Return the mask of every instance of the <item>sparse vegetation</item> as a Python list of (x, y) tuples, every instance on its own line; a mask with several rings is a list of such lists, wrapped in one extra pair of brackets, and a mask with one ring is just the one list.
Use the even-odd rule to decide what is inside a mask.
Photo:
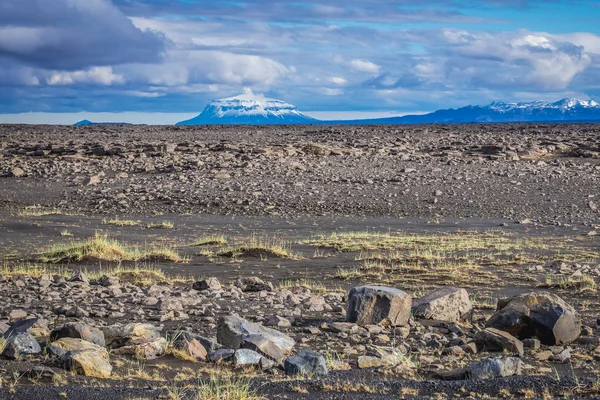
[(122, 227), (128, 227), (137, 226), (141, 225), (141, 221), (135, 220), (122, 220), (118, 218), (113, 218), (115, 219), (108, 219), (110, 220), (104, 219), (102, 224), (111, 225)]
[(56, 209), (45, 209), (41, 207), (37, 206), (32, 206), (24, 209), (20, 211), (17, 215), (20, 217), (35, 217), (55, 215), (64, 215), (63, 211)]
[(219, 245), (223, 246), (227, 244), (227, 238), (223, 235), (206, 235), (208, 236), (203, 236), (196, 240), (193, 245), (196, 246), (202, 246)]
[(188, 260), (181, 257), (178, 253), (171, 249), (166, 247), (151, 247), (141, 250), (136, 247), (131, 247), (111, 238), (106, 235), (97, 234), (88, 239), (55, 246), (44, 252), (40, 257), (40, 261), (46, 263), (58, 263), (79, 262), (86, 259), (97, 259), (106, 261), (117, 262), (131, 261), (132, 262), (158, 260), (165, 260), (173, 262), (183, 262)]
[(263, 260), (270, 258), (301, 259), (301, 255), (297, 254), (292, 251), (291, 244), (281, 240), (275, 239), (261, 238), (253, 235), (248, 240), (243, 242), (236, 246), (221, 248), (216, 251), (216, 255), (223, 257), (236, 258), (243, 258), (248, 257), (259, 258)]
[(164, 220), (160, 222), (147, 224), (146, 227), (149, 229), (173, 229), (175, 225), (174, 224), (173, 222)]
[(60, 232), (60, 235), (63, 237), (71, 237), (74, 235), (71, 232), (65, 229)]
[(250, 380), (245, 378), (225, 377), (217, 377), (213, 375), (206, 379), (199, 379), (197, 387), (197, 396), (198, 400), (261, 400), (266, 398), (258, 394), (258, 391), (252, 387)]

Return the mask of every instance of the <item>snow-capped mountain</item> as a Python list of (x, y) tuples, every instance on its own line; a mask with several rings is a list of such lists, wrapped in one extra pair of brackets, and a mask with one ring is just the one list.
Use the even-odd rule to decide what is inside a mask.
[(451, 109), (439, 110), (432, 113), (421, 115), (411, 115), (382, 119), (348, 121), (343, 123), (364, 124), (409, 124), (432, 123), (471, 123), (518, 122), (549, 122), (600, 121), (600, 104), (592, 100), (581, 100), (570, 98), (566, 98), (553, 103), (539, 101), (523, 103), (494, 102), (486, 106), (468, 106), (457, 109)]
[(190, 120), (180, 122), (176, 125), (232, 124), (308, 124), (320, 122), (301, 113), (293, 105), (283, 101), (274, 99), (270, 99), (258, 94), (254, 94), (250, 89), (245, 89), (245, 93), (238, 96), (213, 101), (207, 105), (200, 115)]

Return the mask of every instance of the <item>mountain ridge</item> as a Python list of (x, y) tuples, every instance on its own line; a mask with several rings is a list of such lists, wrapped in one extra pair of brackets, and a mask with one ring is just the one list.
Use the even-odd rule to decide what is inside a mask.
[(567, 122), (600, 121), (600, 104), (593, 100), (580, 100), (573, 98), (565, 98), (555, 102), (536, 101), (532, 102), (509, 102), (495, 101), (485, 106), (471, 105), (455, 109), (441, 109), (427, 114), (371, 119), (341, 120), (318, 120), (307, 116), (298, 111), (295, 106), (281, 100), (269, 99), (261, 95), (255, 95), (249, 89), (243, 95), (213, 101), (209, 103), (201, 114), (190, 120), (180, 122), (176, 125), (236, 124), (377, 124), (468, 123), (536, 122)]

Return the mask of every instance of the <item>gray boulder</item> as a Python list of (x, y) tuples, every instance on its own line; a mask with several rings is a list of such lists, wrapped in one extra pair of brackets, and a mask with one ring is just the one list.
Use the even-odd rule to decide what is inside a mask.
[(465, 289), (452, 287), (442, 287), (420, 298), (413, 300), (412, 309), (413, 315), (417, 318), (427, 319), (448, 322), (458, 322), (469, 318), (473, 309), (468, 293)]
[(208, 354), (208, 361), (216, 363), (222, 361), (226, 361), (231, 359), (235, 353), (235, 350), (230, 349), (226, 348), (220, 348)]
[(492, 379), (517, 375), (521, 375), (522, 361), (517, 358), (505, 358), (501, 359), (484, 359), (480, 361), (472, 363), (470, 366), (471, 374), (471, 379)]
[(208, 278), (203, 280), (197, 281), (193, 284), (193, 289), (196, 290), (200, 291), (207, 290), (211, 290), (215, 291), (221, 289), (221, 285), (218, 279), (214, 277), (213, 277)]
[(12, 335), (7, 338), (7, 342), (2, 354), (6, 358), (14, 360), (23, 356), (32, 355), (36, 355), (41, 353), (41, 347), (35, 338), (30, 334), (26, 332), (20, 332)]
[(328, 371), (325, 358), (321, 355), (315, 352), (308, 350), (302, 350), (296, 354), (287, 358), (284, 363), (284, 368), (287, 375), (319, 375), (324, 376), (328, 374)]
[(379, 324), (383, 325), (402, 326), (407, 324), (411, 313), (412, 299), (409, 294), (401, 290), (387, 287), (371, 286), (361, 286), (350, 289), (349, 298), (349, 303), (346, 318), (346, 322), (353, 322), (362, 326)]
[(574, 341), (581, 335), (581, 318), (574, 308), (553, 293), (542, 291), (523, 294), (507, 299), (503, 299), (498, 302), (498, 310), (487, 322), (485, 326), (505, 331), (522, 340), (529, 338), (536, 337), (545, 345), (564, 345)]
[(241, 348), (245, 340), (251, 338), (257, 339), (260, 338), (270, 341), (279, 348), (284, 355), (291, 352), (295, 344), (294, 339), (276, 330), (262, 326), (262, 325), (250, 322), (236, 315), (220, 317), (217, 329), (217, 342), (228, 348), (235, 349)]

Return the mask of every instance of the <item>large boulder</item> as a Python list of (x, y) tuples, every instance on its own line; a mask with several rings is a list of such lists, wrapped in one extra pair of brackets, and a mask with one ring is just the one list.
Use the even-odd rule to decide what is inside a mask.
[(32, 355), (36, 355), (41, 353), (41, 347), (35, 338), (30, 334), (26, 332), (18, 332), (20, 333), (15, 333), (8, 337), (5, 347), (2, 353), (3, 356), (10, 359), (17, 359), (23, 356)]
[(376, 286), (361, 286), (350, 289), (349, 298), (349, 303), (346, 318), (346, 322), (353, 322), (362, 326), (379, 324), (383, 325), (402, 326), (407, 324), (411, 313), (412, 299), (409, 294), (401, 290), (393, 288)]
[(574, 308), (552, 293), (544, 291), (520, 294), (508, 299), (503, 299), (498, 302), (498, 310), (487, 322), (485, 326), (505, 331), (522, 340), (528, 338), (536, 337), (545, 345), (564, 345), (572, 342), (578, 338), (581, 332), (581, 318)]
[(66, 325), (52, 331), (50, 335), (50, 341), (52, 342), (62, 338), (78, 338), (95, 344), (102, 347), (105, 347), (105, 340), (104, 333), (100, 329), (81, 323), (67, 323)]
[(113, 348), (118, 348), (126, 346), (138, 345), (153, 342), (157, 340), (161, 337), (159, 328), (149, 324), (134, 323), (123, 325), (114, 325), (100, 328), (104, 334), (106, 346)]
[(472, 312), (472, 305), (468, 293), (465, 289), (452, 287), (442, 287), (431, 293), (417, 299), (413, 300), (412, 309), (413, 315), (417, 318), (427, 319), (448, 322), (456, 322), (468, 319)]
[(325, 358), (319, 354), (309, 350), (302, 350), (295, 355), (294, 355), (287, 358), (284, 363), (284, 368), (287, 375), (319, 375), (324, 376), (328, 374), (328, 370)]
[(109, 361), (109, 355), (106, 349), (93, 343), (77, 338), (63, 337), (51, 343), (48, 347), (49, 353), (54, 354), (65, 365), (67, 369), (79, 374), (91, 377), (104, 378), (109, 378), (112, 372), (112, 367)]
[(520, 356), (524, 355), (523, 343), (518, 339), (507, 332), (492, 328), (486, 328), (475, 335), (475, 341), (479, 350), (496, 351), (506, 351), (516, 353)]
[(233, 349), (240, 349), (246, 340), (253, 339), (254, 342), (260, 338), (271, 342), (278, 347), (283, 355), (291, 353), (295, 343), (294, 339), (276, 330), (262, 326), (262, 325), (250, 322), (236, 315), (220, 317), (217, 329), (217, 342), (224, 346)]
[(472, 363), (470, 366), (471, 376), (472, 379), (492, 379), (517, 375), (521, 375), (522, 361), (517, 358), (505, 358), (501, 359), (484, 359), (480, 361)]

